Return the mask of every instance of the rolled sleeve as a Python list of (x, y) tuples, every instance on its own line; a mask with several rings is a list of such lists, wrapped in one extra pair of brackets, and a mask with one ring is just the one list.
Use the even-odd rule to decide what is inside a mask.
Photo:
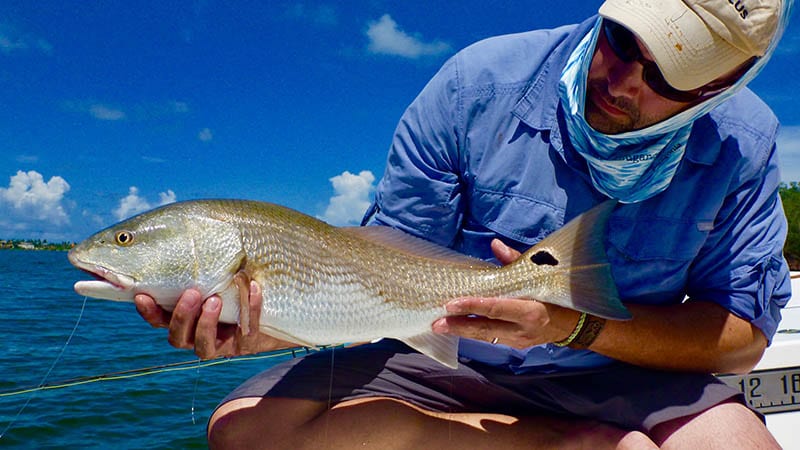
[(462, 187), (460, 182), (458, 166), (458, 140), (457, 77), (456, 62), (451, 58), (428, 84), (404, 113), (396, 129), (389, 152), (385, 173), (376, 190), (375, 201), (363, 222), (388, 225), (444, 245), (452, 244), (462, 220)]
[(760, 176), (753, 178), (728, 197), (701, 258), (696, 260), (690, 274), (687, 293), (691, 299), (715, 302), (758, 327), (770, 341), (777, 329), (781, 316), (781, 310), (787, 303), (791, 295), (789, 268), (782, 255), (787, 231), (787, 225), (778, 191), (780, 179), (777, 166), (775, 145), (769, 153)]

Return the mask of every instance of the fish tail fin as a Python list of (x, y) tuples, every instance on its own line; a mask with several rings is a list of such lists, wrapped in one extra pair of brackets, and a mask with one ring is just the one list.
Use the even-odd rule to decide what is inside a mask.
[(450, 368), (454, 369), (458, 367), (458, 337), (449, 335), (436, 334), (432, 332), (427, 332), (419, 335), (407, 338), (401, 338), (400, 340), (410, 347)]
[(630, 313), (621, 302), (606, 255), (604, 239), (607, 221), (617, 202), (609, 199), (575, 218), (531, 248), (519, 258), (518, 263), (527, 265), (552, 280), (551, 284), (559, 288), (546, 289), (544, 294), (539, 294), (536, 299), (606, 318), (622, 320), (631, 318)]

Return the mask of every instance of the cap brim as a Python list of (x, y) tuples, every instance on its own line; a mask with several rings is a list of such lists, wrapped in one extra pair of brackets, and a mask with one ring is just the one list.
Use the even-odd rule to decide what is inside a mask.
[(749, 59), (749, 55), (730, 44), (717, 34), (712, 32), (699, 16), (681, 0), (642, 1), (638, 0), (606, 0), (599, 10), (600, 15), (624, 26), (633, 32), (647, 48), (652, 55), (667, 82), (675, 88), (681, 90), (690, 90), (698, 88), (730, 72)]

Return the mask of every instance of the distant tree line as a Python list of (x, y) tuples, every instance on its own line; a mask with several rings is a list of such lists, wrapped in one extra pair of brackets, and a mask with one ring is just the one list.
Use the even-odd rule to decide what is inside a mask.
[(786, 242), (784, 248), (784, 254), (792, 270), (800, 270), (800, 182), (792, 182), (788, 184), (781, 184), (780, 193), (788, 223), (788, 233)]
[(20, 239), (4, 240), (0, 239), (0, 250), (46, 250), (65, 251), (71, 249), (75, 244), (71, 242), (62, 242), (58, 243), (48, 242), (47, 240), (33, 239), (24, 240)]

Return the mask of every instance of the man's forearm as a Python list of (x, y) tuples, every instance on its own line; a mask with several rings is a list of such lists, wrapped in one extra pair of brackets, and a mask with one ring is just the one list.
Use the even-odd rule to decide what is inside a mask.
[(627, 304), (634, 318), (629, 321), (608, 321), (603, 330), (589, 348), (596, 352), (623, 361), (641, 366), (660, 369), (720, 373), (741, 373), (750, 371), (760, 359), (767, 344), (767, 339), (759, 329), (714, 303), (698, 301), (691, 301), (679, 305), (657, 306)]

